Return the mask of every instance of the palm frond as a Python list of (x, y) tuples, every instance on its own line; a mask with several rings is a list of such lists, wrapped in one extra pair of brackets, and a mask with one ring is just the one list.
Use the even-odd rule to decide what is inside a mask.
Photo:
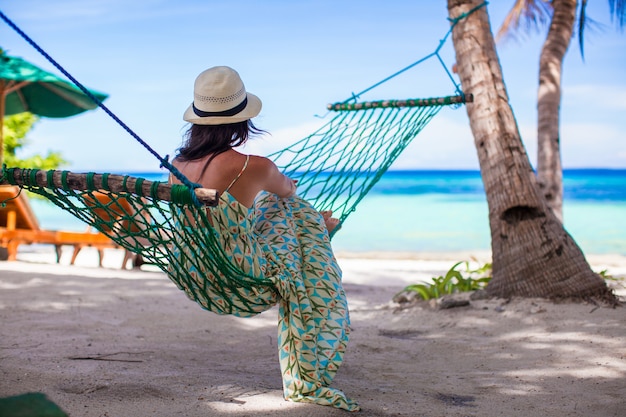
[[(594, 33), (603, 31), (608, 29), (606, 26), (590, 18), (586, 11), (588, 0), (583, 0), (581, 3), (578, 19), (578, 23), (576, 28), (580, 51), (584, 60), (584, 38), (586, 33), (589, 32)], [(626, 23), (626, 0), (609, 0), (609, 3), (611, 18), (616, 23), (618, 30), (622, 30)]]
[(589, 0), (582, 0), (580, 9), (579, 18), (578, 33), (579, 45), (581, 56), (584, 61), (584, 32), (586, 16), (586, 7)]
[(549, 24), (552, 16), (552, 7), (551, 0), (515, 0), (513, 6), (505, 18), (496, 35), (496, 42), (499, 42), (508, 37), (515, 38), (520, 34), (520, 29), (527, 33), (537, 31)]
[(626, 0), (609, 0), (611, 19), (615, 21), (618, 29), (622, 30), (626, 23)]

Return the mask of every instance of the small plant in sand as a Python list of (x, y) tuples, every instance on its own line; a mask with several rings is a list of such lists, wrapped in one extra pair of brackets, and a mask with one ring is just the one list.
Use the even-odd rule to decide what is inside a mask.
[(597, 272), (600, 277), (607, 281), (608, 286), (613, 289), (622, 289), (626, 288), (626, 277), (616, 277), (611, 274), (605, 269)]
[[(444, 276), (432, 277), (432, 283), (421, 283), (409, 285), (403, 289), (403, 292), (415, 292), (424, 300), (436, 299), (445, 295), (461, 292), (474, 291), (482, 289), (487, 285), (491, 278), (491, 263), (486, 263), (475, 269), (471, 269), (469, 261), (460, 261), (452, 266)], [(460, 269), (462, 265), (464, 268)]]
[(597, 273), (599, 276), (606, 280), (613, 281), (619, 281), (620, 279), (621, 278), (617, 278), (610, 274), (609, 274), (607, 269), (605, 269), (598, 272)]

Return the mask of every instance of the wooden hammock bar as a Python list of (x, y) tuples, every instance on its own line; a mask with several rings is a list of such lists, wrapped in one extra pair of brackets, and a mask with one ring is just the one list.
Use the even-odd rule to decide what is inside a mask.
[[(177, 203), (186, 203), (185, 195), (188, 191), (186, 186), (177, 184), (173, 185), (163, 182), (155, 182), (136, 177), (112, 174), (84, 173), (75, 173), (67, 171), (11, 168), (5, 170), (5, 178), (0, 178), (0, 184), (9, 184), (21, 186), (35, 186), (47, 188), (55, 188), (67, 190), (86, 191), (106, 190), (116, 194), (123, 193), (132, 193), (139, 196)], [(194, 192), (198, 201), (205, 206), (217, 206), (219, 199), (219, 193), (216, 189), (196, 188)]]
[(473, 95), (471, 94), (421, 99), (389, 100), (385, 100), (355, 103), (336, 103), (327, 105), (327, 109), (333, 111), (355, 111), (375, 108), (404, 107), (421, 107), (436, 106), (467, 103), (473, 102)]

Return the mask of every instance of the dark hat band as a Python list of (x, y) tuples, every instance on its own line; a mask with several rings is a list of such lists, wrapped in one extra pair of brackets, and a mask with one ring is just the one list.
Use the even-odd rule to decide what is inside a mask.
[(238, 105), (232, 108), (223, 111), (215, 112), (207, 112), (200, 110), (196, 108), (194, 103), (192, 103), (192, 107), (195, 114), (200, 117), (216, 117), (229, 116), (233, 116), (239, 113), (244, 110), (247, 105), (247, 97), (245, 97), (243, 101)]

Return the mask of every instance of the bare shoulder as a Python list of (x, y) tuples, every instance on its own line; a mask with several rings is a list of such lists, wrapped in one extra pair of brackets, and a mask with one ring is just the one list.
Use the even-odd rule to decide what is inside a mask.
[(265, 157), (255, 156), (251, 156), (250, 161), (248, 166), (250, 171), (249, 175), (258, 186), (262, 190), (277, 194), (281, 197), (290, 197), (295, 191), (295, 186), (293, 181), (282, 173), (273, 161)]
[(260, 175), (263, 174), (268, 175), (278, 171), (278, 169), (274, 162), (269, 159), (265, 157), (251, 155), (249, 161), (247, 170), (248, 170)]

